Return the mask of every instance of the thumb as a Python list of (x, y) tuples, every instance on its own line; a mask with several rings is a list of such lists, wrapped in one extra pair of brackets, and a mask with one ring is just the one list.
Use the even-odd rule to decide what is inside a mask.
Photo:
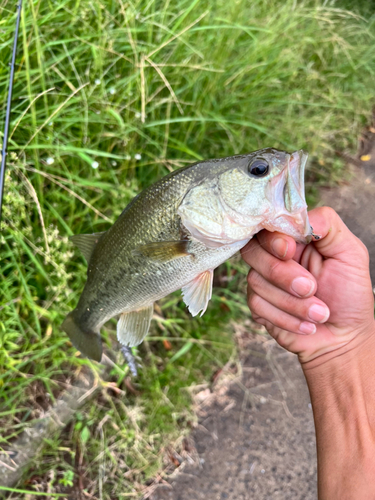
[[(332, 208), (326, 207), (319, 207), (309, 212), (309, 220), (315, 234), (319, 235), (320, 239), (313, 244), (322, 256), (328, 258), (334, 258), (351, 265), (369, 265), (368, 251), (364, 244), (352, 233), (339, 216)], [(357, 258), (360, 256), (360, 260)]]

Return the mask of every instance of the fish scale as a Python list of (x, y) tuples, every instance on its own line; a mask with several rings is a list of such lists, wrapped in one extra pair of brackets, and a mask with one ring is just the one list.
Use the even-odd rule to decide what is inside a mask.
[[(182, 289), (185, 301), (193, 314), (204, 311), (211, 296), (212, 284), (212, 270), (232, 256), (250, 240), (253, 235), (264, 227), (273, 230), (271, 226), (304, 241), (310, 230), (307, 220), (306, 204), (304, 199), (303, 172), (307, 157), (302, 151), (290, 154), (272, 149), (266, 149), (244, 155), (200, 162), (183, 168), (167, 175), (134, 198), (109, 230), (101, 235), (80, 235), (72, 238), (82, 249), (88, 261), (87, 281), (76, 308), (67, 317), (62, 326), (76, 347), (84, 354), (95, 359), (101, 359), (100, 327), (113, 316), (121, 315), (118, 325), (118, 339), (125, 345), (137, 345), (146, 335), (152, 315), (152, 304), (175, 290)], [(284, 191), (293, 196), (293, 214), (285, 208)], [(266, 165), (266, 174), (259, 175), (259, 168)], [(300, 185), (296, 186), (295, 179), (299, 179)]]

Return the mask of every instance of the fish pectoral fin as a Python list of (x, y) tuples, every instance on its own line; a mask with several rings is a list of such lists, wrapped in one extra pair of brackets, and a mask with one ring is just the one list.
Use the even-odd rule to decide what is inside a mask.
[(86, 260), (88, 264), (89, 263), (91, 256), (96, 245), (101, 237), (105, 232), (98, 232), (100, 233), (86, 234), (80, 234), (72, 236), (69, 238), (73, 243), (75, 245), (79, 248)]
[(192, 316), (196, 316), (201, 310), (201, 317), (206, 310), (208, 303), (212, 296), (213, 270), (208, 270), (197, 276), (197, 277), (182, 288), (183, 299)]
[(139, 345), (144, 339), (148, 332), (153, 312), (153, 304), (144, 308), (124, 313), (121, 314), (117, 325), (117, 338), (122, 345), (131, 347)]
[(190, 255), (192, 255), (188, 250), (188, 246), (191, 240), (185, 239), (187, 240), (171, 241), (159, 242), (155, 242), (140, 246), (135, 251), (152, 260), (155, 260), (161, 262), (165, 262)]

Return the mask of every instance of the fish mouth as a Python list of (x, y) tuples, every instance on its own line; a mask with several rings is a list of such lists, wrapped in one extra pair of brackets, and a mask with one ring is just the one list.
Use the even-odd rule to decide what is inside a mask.
[(307, 244), (311, 242), (312, 238), (312, 229), (309, 222), (307, 211), (307, 204), (305, 198), (305, 185), (304, 181), (305, 175), (305, 171), (308, 155), (302, 150), (295, 152), (290, 156), (287, 169), (287, 179), (284, 190), (284, 201), (286, 209), (290, 213), (298, 231), (302, 235), (301, 242)]
[(273, 179), (274, 182), (272, 187), (273, 193), (274, 203), (278, 208), (278, 213), (270, 225), (273, 231), (280, 231), (293, 237), (296, 241), (306, 244), (310, 243), (312, 239), (312, 229), (309, 222), (305, 197), (304, 175), (308, 156), (302, 149), (289, 155), (287, 164), (283, 171), (279, 175)]

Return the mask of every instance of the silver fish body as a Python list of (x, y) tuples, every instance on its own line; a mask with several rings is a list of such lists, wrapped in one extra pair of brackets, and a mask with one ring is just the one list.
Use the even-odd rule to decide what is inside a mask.
[(100, 361), (101, 355), (100, 327), (112, 317), (120, 315), (117, 330), (119, 341), (125, 345), (138, 345), (147, 333), (152, 315), (154, 302), (181, 288), (184, 300), (193, 315), (204, 312), (211, 297), (213, 270), (237, 252), (261, 229), (277, 230), (293, 236), (297, 240), (307, 242), (312, 231), (308, 223), (304, 191), (303, 173), (307, 157), (302, 151), (290, 154), (272, 149), (265, 149), (250, 154), (200, 162), (173, 172), (140, 193), (125, 209), (110, 229), (102, 234), (72, 237), (88, 259), (87, 282), (75, 310), (68, 315), (62, 326), (74, 344), (84, 355)]

